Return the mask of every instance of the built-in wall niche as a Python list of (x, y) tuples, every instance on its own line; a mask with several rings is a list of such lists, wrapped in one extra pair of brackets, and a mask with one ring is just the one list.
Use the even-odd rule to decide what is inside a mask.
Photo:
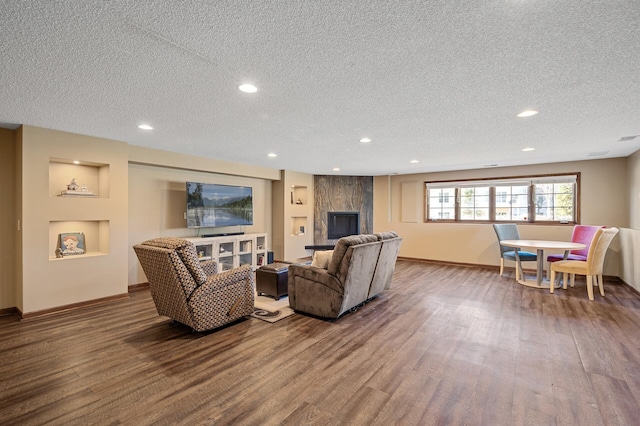
[(291, 228), (291, 232), (290, 232), (292, 236), (297, 236), (304, 235), (308, 232), (308, 221), (306, 216), (295, 216), (290, 218)]
[[(96, 163), (70, 159), (50, 158), (49, 165), (49, 193), (50, 197), (55, 197), (60, 195), (62, 190), (66, 190), (73, 178), (80, 188), (84, 187), (98, 197), (105, 198), (109, 198), (109, 174), (110, 168), (108, 164)], [(79, 164), (74, 164), (75, 160)]]
[(305, 186), (291, 185), (291, 204), (302, 205), (307, 205), (307, 187)]
[[(101, 256), (108, 255), (110, 250), (109, 233), (110, 224), (108, 220), (92, 220), (88, 221), (49, 221), (49, 260), (61, 260), (80, 259), (93, 256)], [(67, 234), (69, 233), (80, 233), (84, 234), (85, 250), (85, 254), (64, 256), (61, 258), (56, 257), (56, 251), (58, 244), (60, 234)]]

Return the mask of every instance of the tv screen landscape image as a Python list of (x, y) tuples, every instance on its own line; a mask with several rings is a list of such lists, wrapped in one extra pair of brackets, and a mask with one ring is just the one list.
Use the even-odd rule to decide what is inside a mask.
[(252, 187), (248, 187), (214, 184), (191, 182), (186, 182), (187, 200), (187, 228), (220, 227), (242, 225), (253, 225)]

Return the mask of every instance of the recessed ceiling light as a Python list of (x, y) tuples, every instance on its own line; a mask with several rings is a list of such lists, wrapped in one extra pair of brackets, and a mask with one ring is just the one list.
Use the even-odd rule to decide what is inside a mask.
[(257, 87), (251, 84), (242, 84), (238, 87), (240, 91), (247, 93), (253, 93), (257, 92)]
[(526, 147), (528, 148), (523, 148), (522, 151), (524, 152), (528, 152), (533, 151), (536, 149), (532, 147)]
[(142, 125), (138, 125), (138, 129), (139, 128), (143, 130), (152, 130), (153, 128), (153, 127), (147, 124), (140, 124)]
[(414, 160), (416, 159), (412, 160), (411, 159), (410, 163), (414, 164), (419, 162), (419, 160)]
[(360, 142), (363, 143), (370, 143), (372, 140), (369, 138), (365, 138), (367, 137), (360, 139)]
[(270, 153), (269, 152), (268, 157), (272, 157), (273, 158), (277, 157), (277, 154), (275, 153)]
[(538, 114), (539, 112), (535, 110), (525, 110), (516, 115), (520, 118), (525, 118), (533, 116)]
[(80, 161), (76, 160), (75, 160), (74, 159), (73, 164), (77, 164), (75, 165), (80, 164)]
[(336, 171), (340, 171), (340, 168), (336, 167), (335, 167), (331, 170)]

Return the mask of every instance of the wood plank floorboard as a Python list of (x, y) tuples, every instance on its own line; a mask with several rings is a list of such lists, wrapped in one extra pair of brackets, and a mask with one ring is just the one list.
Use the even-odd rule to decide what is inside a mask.
[(0, 425), (172, 425), (177, 424), (240, 425), (634, 425), (640, 416), (640, 298), (628, 287), (612, 282), (605, 283), (606, 296), (588, 301), (585, 280), (578, 279), (575, 287), (553, 293), (516, 284), (511, 271), (500, 277), (495, 269), (401, 260), (397, 263), (391, 290), (337, 320), (324, 320), (299, 314), (272, 324), (251, 317), (207, 333), (196, 333), (157, 314), (148, 290), (134, 292), (127, 298), (20, 321), (13, 316), (0, 317)]

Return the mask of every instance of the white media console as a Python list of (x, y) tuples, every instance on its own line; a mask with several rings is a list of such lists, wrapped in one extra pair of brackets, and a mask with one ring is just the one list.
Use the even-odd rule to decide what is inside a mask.
[(251, 265), (254, 270), (260, 266), (267, 264), (267, 254), (268, 242), (266, 233), (256, 233), (252, 234), (231, 235), (212, 237), (203, 237), (185, 238), (194, 244), (199, 257), (202, 261), (207, 260), (214, 260), (218, 265), (218, 271), (220, 272), (238, 267), (244, 265)]

